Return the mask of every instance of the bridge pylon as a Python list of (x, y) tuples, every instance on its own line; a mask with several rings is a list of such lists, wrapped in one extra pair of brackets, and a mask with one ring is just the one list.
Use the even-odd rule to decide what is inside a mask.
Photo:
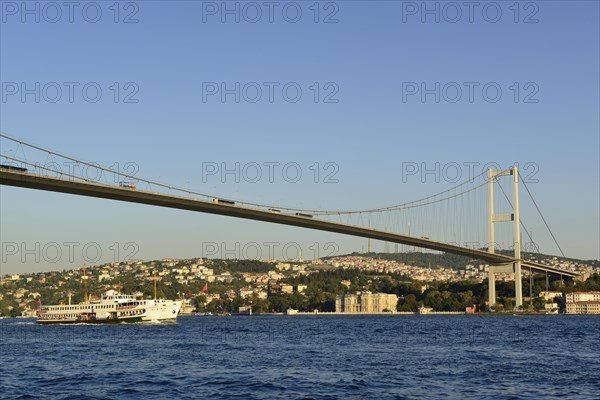
[[(497, 222), (513, 222), (514, 261), (510, 264), (494, 265), (490, 265), (488, 271), (489, 297), (489, 307), (496, 306), (495, 273), (508, 273), (513, 272), (515, 276), (515, 308), (521, 307), (523, 303), (521, 274), (520, 223), (518, 193), (518, 185), (519, 179), (518, 172), (518, 168), (515, 164), (511, 169), (498, 171), (488, 168), (487, 174), (488, 184), (488, 252), (495, 253), (494, 234), (494, 224)], [(494, 214), (494, 179), (501, 176), (512, 176), (513, 184), (513, 214)]]

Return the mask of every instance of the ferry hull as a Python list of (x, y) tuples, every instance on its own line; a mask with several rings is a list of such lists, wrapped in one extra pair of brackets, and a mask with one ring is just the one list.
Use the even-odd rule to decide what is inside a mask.
[(136, 323), (143, 322), (143, 317), (133, 317), (131, 318), (107, 319), (83, 320), (36, 320), (36, 324), (47, 325), (56, 324), (54, 325), (63, 324), (109, 324), (132, 323)]
[(176, 317), (171, 318), (153, 319), (148, 318), (144, 316), (136, 316), (132, 317), (123, 318), (125, 317), (102, 319), (87, 320), (71, 319), (41, 320), (41, 319), (36, 320), (37, 324), (45, 325), (58, 324), (109, 324), (132, 323), (151, 323), (155, 322), (166, 323), (176, 323)]

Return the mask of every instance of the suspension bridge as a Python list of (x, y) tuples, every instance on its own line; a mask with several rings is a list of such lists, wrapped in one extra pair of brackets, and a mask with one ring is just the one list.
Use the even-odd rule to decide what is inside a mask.
[[(525, 268), (531, 274), (538, 272), (572, 278), (577, 277), (579, 273), (521, 258), (521, 227), (534, 243), (519, 214), (519, 183), (524, 185), (558, 248), (562, 251), (525, 182), (520, 177), (517, 167), (497, 171), (490, 169), (447, 190), (419, 200), (379, 208), (359, 210), (323, 210), (298, 208), (233, 200), (177, 187), (131, 175), (72, 157), (0, 133), (0, 138), (4, 143), (1, 154), (0, 185), (10, 186), (115, 200), (233, 217), (312, 229), (360, 237), (435, 251), (448, 253), (488, 262), (489, 303), (492, 307), (496, 303), (495, 278), (497, 273), (512, 273), (519, 278)], [(523, 301), (521, 279), (515, 279), (516, 307), (521, 306)], [(512, 201), (500, 181), (502, 177), (510, 178), (512, 189)], [(92, 179), (82, 173), (84, 167), (102, 171)], [(60, 168), (60, 160), (83, 168), (71, 168), (66, 172)], [(495, 213), (501, 204), (508, 208), (509, 213)], [(435, 236), (450, 238), (453, 240), (431, 239)], [(13, 149), (5, 152), (12, 145)], [(501, 191), (494, 191), (497, 186)]]

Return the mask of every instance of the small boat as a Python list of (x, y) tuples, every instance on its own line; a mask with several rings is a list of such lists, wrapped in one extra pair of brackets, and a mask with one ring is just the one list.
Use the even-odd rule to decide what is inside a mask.
[(205, 316), (213, 316), (212, 312), (205, 312), (198, 315)]

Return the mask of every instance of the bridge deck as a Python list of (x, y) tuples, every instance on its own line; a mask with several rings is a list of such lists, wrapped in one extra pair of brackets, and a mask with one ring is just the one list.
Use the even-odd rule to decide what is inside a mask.
[[(432, 250), (441, 251), (486, 261), (492, 264), (505, 264), (514, 262), (514, 258), (507, 256), (436, 241), (388, 232), (305, 217), (233, 205), (219, 203), (140, 190), (133, 190), (105, 184), (71, 180), (4, 170), (0, 170), (0, 185), (4, 185), (102, 198), (207, 213), (215, 214), (313, 229), (362, 237), (425, 248)], [(537, 263), (523, 261), (521, 266), (530, 269), (573, 277), (580, 274)]]

